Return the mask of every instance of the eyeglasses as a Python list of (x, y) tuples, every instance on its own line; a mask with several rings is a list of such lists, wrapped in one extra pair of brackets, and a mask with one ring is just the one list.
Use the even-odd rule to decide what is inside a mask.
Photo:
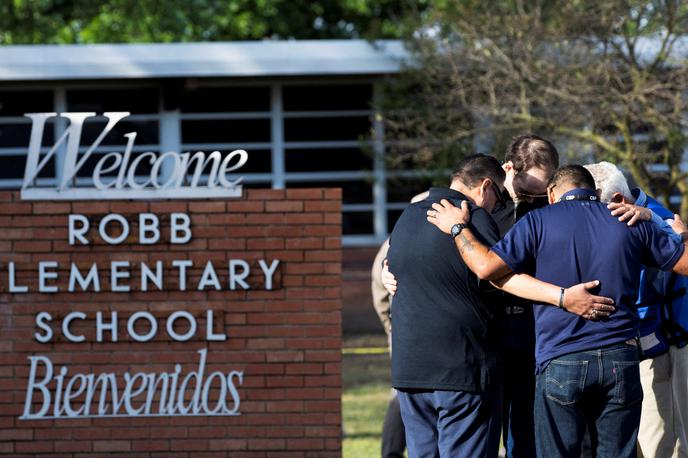
[(502, 194), (499, 189), (495, 184), (494, 182), (491, 182), (491, 188), (494, 192), (497, 198), (497, 200), (492, 210), (492, 214), (498, 212), (502, 210), (506, 207), (506, 202), (503, 195)]
[(548, 194), (547, 193), (539, 194), (534, 194), (523, 192), (518, 192), (517, 195), (520, 198), (529, 198), (533, 199), (538, 198), (543, 198), (548, 196)]

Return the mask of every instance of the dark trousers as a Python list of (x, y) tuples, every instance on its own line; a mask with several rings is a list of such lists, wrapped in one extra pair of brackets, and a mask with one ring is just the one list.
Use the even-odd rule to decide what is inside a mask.
[(508, 315), (500, 318), (498, 322), (501, 345), (500, 353), (501, 361), (501, 410), (502, 426), (499, 430), (492, 433), (492, 440), (498, 442), (503, 437), (506, 453), (506, 458), (532, 458), (536, 455), (535, 446), (534, 405), (535, 387), (535, 345), (533, 323), (533, 318), (526, 308), (533, 306), (526, 304), (521, 306), (517, 305), (507, 307)]
[(486, 393), (474, 393), (462, 391), (419, 390), (407, 391), (399, 390), (398, 395), (403, 420), (406, 432), (406, 440), (409, 458), (487, 457), (489, 449), (489, 437), (490, 415), (493, 408), (492, 401)]
[(505, 445), (507, 458), (531, 458), (535, 456), (535, 430), (533, 413), (534, 409), (535, 383), (535, 373), (534, 350), (530, 349), (525, 351), (515, 351), (505, 350), (502, 355), (503, 380), (502, 395), (503, 440)]
[(383, 426), (381, 450), (382, 450), (382, 458), (402, 458), (406, 447), (405, 432), (400, 409), (400, 404), (396, 393), (389, 403)]
[(537, 376), (535, 408), (537, 455), (542, 458), (548, 458), (553, 456), (579, 458), (581, 454), (581, 446), (586, 425), (590, 426), (592, 448), (598, 458), (635, 458), (637, 435), (639, 426), (643, 393), (640, 381), (637, 347), (622, 343), (600, 349), (569, 354), (550, 361), (545, 370)]

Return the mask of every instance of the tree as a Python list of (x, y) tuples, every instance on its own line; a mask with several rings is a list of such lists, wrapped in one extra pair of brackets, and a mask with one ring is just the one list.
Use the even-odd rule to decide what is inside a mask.
[(448, 159), (478, 148), (502, 150), (509, 137), (522, 132), (536, 132), (552, 137), (573, 161), (609, 160), (622, 166), (631, 174), (637, 185), (665, 201), (677, 191), (681, 196), (680, 213), (688, 218), (688, 171), (680, 166), (688, 156), (688, 4), (680, 0), (646, 1), (613, 0), (535, 1), (512, 0), (493, 2), (446, 0), (437, 3), (420, 18), (418, 30), (408, 41), (413, 63), (400, 79), (389, 83), (385, 102), (386, 134), (398, 159), (414, 158), (424, 164), (447, 165)]
[(397, 38), (402, 32), (401, 20), (411, 8), (422, 7), (426, 0), (420, 2), (391, 0), (124, 0), (5, 0), (0, 3), (0, 44), (49, 44), (149, 42), (211, 41), (243, 40), (273, 38), (287, 39), (348, 38), (362, 37)]

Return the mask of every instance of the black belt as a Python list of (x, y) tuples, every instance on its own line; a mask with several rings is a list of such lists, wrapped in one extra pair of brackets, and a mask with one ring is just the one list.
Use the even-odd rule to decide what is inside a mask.
[(508, 315), (513, 315), (525, 313), (525, 308), (520, 306), (506, 306), (505, 309), (505, 314)]

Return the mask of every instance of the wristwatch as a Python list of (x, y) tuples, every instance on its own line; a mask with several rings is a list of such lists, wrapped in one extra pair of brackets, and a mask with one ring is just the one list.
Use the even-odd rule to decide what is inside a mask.
[(456, 223), (458, 224), (454, 224), (451, 228), (451, 235), (454, 240), (460, 233), (461, 233), (463, 229), (467, 227), (467, 224), (461, 223)]

